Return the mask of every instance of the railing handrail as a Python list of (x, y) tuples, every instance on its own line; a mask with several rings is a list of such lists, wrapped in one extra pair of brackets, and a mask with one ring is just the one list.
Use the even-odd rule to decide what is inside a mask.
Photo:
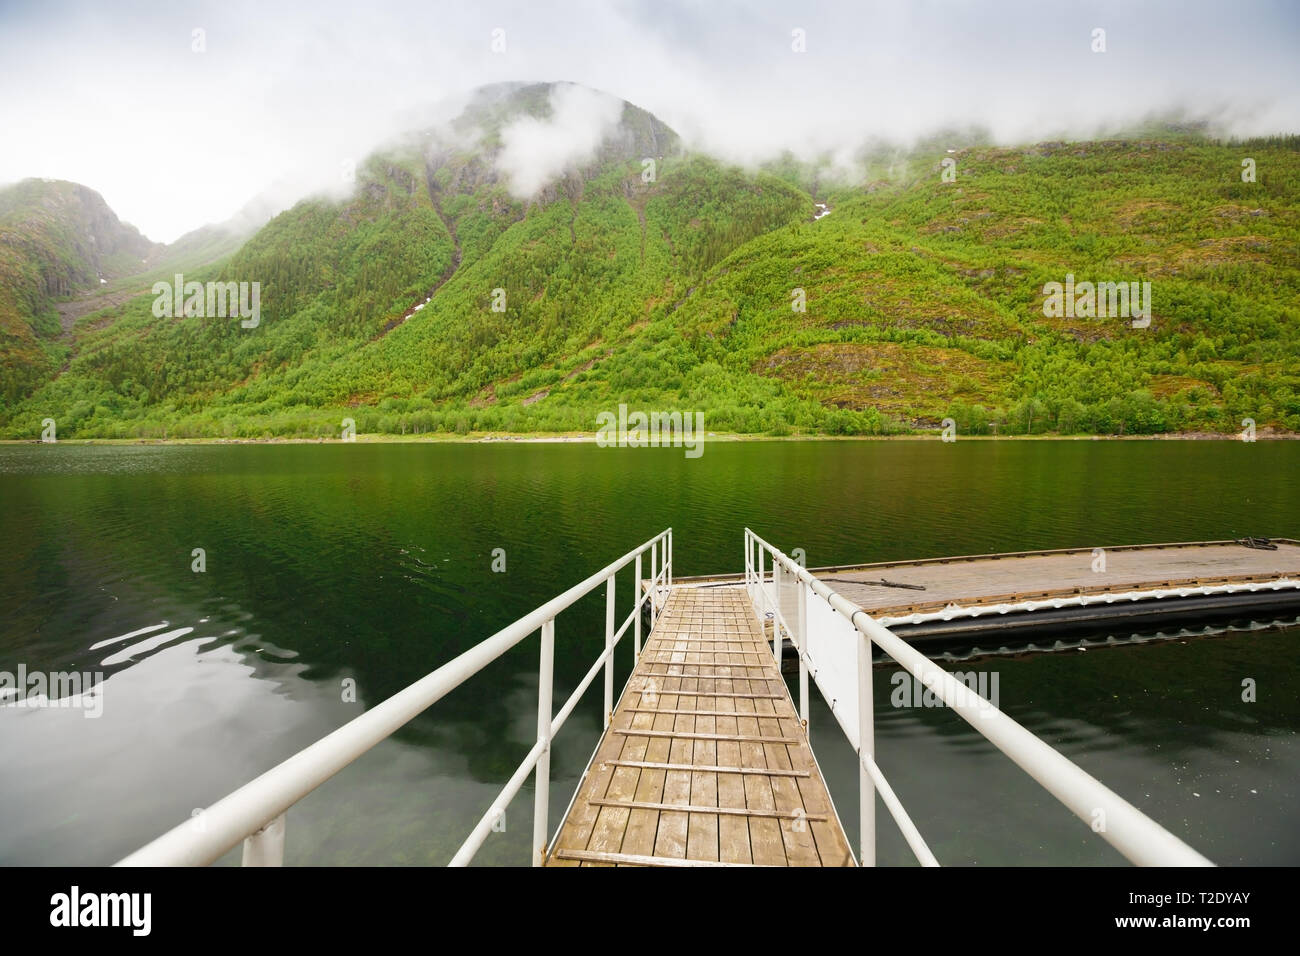
[[(274, 767), (120, 861), (118, 866), (200, 866), (210, 864), (245, 840), (245, 861), (278, 863), (284, 840), (283, 814), (304, 797), (523, 640), (554, 621), (557, 615), (603, 584), (609, 584), (611, 597), (613, 575), (635, 561), (639, 572), (641, 555), (648, 549), (656, 556), (662, 544), (665, 562), (653, 579), (671, 582), (671, 528), (667, 529), (541, 606)], [(549, 739), (533, 747), (520, 769), (537, 765), (549, 752)], [(274, 842), (279, 848), (264, 861), (261, 842)], [(612, 644), (607, 635), (606, 668), (612, 667)], [(644, 601), (638, 593), (637, 611)], [(517, 782), (513, 777), (506, 790)]]
[[(874, 618), (746, 527), (746, 583), (756, 582), (766, 601), (762, 560), (763, 550), (774, 556), (773, 574), (778, 565), (806, 585), (852, 625), (866, 643), (866, 667), (870, 667), (870, 644), (875, 644), (921, 682), (1084, 822), (1093, 823), (1097, 809), (1104, 813), (1105, 826), (1096, 832), (1128, 859), (1139, 865), (1210, 866), (1210, 861), (1010, 717), (908, 644)], [(873, 744), (859, 748), (860, 768), (877, 786), (885, 781), (874, 761)], [(775, 638), (779, 643), (782, 618), (778, 600), (772, 600)], [(886, 783), (881, 795), (892, 813), (897, 800)], [(919, 857), (926, 861), (907, 831), (911, 824), (904, 814), (899, 823)], [(759, 568), (752, 567), (751, 540), (759, 545)], [(801, 668), (806, 650), (806, 634), (800, 633)], [(869, 711), (858, 716), (869, 730), (873, 717)], [(874, 845), (868, 850), (864, 835), (862, 856), (874, 858)], [(874, 793), (864, 793), (861, 799), (874, 801)], [(864, 820), (875, 813), (863, 806)], [(859, 663), (859, 687), (864, 678)]]

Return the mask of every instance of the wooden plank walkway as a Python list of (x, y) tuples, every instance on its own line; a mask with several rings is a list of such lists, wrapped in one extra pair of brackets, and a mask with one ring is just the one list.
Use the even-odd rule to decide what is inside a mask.
[(853, 866), (849, 847), (788, 692), (742, 588), (674, 589), (646, 645), (546, 863), (551, 866), (602, 865), (694, 866), (758, 865)]

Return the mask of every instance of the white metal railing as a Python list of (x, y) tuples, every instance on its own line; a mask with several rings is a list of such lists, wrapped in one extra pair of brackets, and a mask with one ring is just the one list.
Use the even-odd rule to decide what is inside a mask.
[[(642, 608), (649, 600), (652, 629), (662, 606), (660, 592), (672, 583), (672, 531), (671, 527), (568, 590), (275, 767), (119, 862), (119, 866), (208, 865), (243, 841), (243, 865), (282, 865), (287, 811), (309, 793), (527, 637), (541, 631), (537, 741), (455, 855), (450, 866), (467, 865), (531, 773), (535, 775), (534, 828), (531, 857), (533, 865), (542, 865), (548, 848), (550, 744), (598, 673), (604, 669), (604, 721), (607, 728), (613, 712), (613, 662), (615, 647), (631, 625), (634, 631), (634, 660), (641, 654)], [(558, 614), (603, 584), (606, 589), (605, 648), (563, 706), (552, 716), (555, 620)], [(636, 596), (631, 613), (615, 631), (615, 574), (633, 564)], [(647, 549), (650, 554), (650, 585), (642, 592), (642, 558)]]
[[(808, 719), (808, 683), (811, 675), (859, 757), (860, 864), (875, 864), (875, 796), (877, 791), (921, 865), (939, 865), (874, 760), (874, 721), (872, 691), (872, 645), (878, 646), (1128, 859), (1139, 865), (1210, 866), (1211, 862), (925, 656), (773, 546), (745, 528), (744, 582), (761, 625), (770, 612), (774, 652), (779, 668), (783, 632), (791, 637), (799, 656), (799, 713), (806, 727)], [(795, 626), (790, 625), (782, 603), (790, 607)], [(810, 627), (809, 616), (820, 619), (816, 627)], [(770, 557), (771, 575), (765, 570)]]

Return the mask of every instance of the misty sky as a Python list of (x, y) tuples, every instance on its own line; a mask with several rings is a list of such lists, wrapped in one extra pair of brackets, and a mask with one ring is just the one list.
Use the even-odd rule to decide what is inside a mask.
[[(278, 206), (339, 181), (341, 164), (356, 163), (392, 133), (418, 127), (431, 108), (485, 83), (507, 80), (570, 80), (613, 93), (657, 114), (697, 147), (745, 163), (790, 149), (803, 155), (850, 150), (871, 135), (905, 141), (940, 126), (980, 124), (1008, 143), (1085, 134), (1170, 109), (1216, 119), (1227, 133), (1300, 132), (1300, 3), (1289, 0), (1057, 2), (1050, 0), (781, 2), (445, 2), (441, 0), (278, 3), (254, 0), (101, 3), (90, 0), (0, 0), (0, 184), (34, 175), (75, 180), (99, 190), (118, 214), (161, 242), (205, 223), (225, 220), (257, 195), (271, 195)], [(1092, 30), (1106, 29), (1106, 53), (1092, 53)], [(792, 30), (806, 30), (806, 53), (792, 51)], [(490, 49), (495, 28), (505, 30), (505, 52)], [(195, 29), (204, 30), (205, 52), (193, 51)]]

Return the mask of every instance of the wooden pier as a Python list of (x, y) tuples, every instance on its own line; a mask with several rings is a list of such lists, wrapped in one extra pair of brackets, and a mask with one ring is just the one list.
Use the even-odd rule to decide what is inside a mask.
[[(545, 862), (551, 866), (853, 865), (855, 861), (772, 652), (770, 628), (761, 628), (739, 575), (675, 579), (660, 615)], [(1036, 626), (1057, 630), (1067, 627), (1255, 609), (1300, 609), (1300, 541), (1273, 538), (1274, 548), (1255, 548), (1233, 541), (1124, 546), (910, 560), (813, 569), (817, 577), (909, 641)], [(979, 613), (949, 619), (952, 610)], [(1021, 610), (1026, 602), (1041, 602), (1035, 610)]]
[[(667, 529), (205, 809), (203, 828), (184, 821), (119, 862), (131, 866), (207, 865), (242, 844), (244, 865), (282, 865), (288, 811), (316, 788), (529, 637), (540, 634), (537, 740), (450, 860), (450, 866), (468, 866), (531, 775), (535, 783), (531, 863), (555, 866), (872, 866), (876, 859), (876, 802), (879, 797), (921, 865), (940, 865), (872, 754), (871, 647), (887, 654), (1088, 824), (1098, 809), (1111, 821), (1099, 836), (1139, 865), (1211, 865), (1204, 857), (1009, 717), (915, 648), (896, 631), (907, 624), (887, 615), (939, 607), (938, 617), (952, 622), (947, 606), (965, 600), (994, 621), (1053, 613), (1006, 604), (1007, 599), (1063, 595), (1048, 602), (1058, 611), (1084, 607), (1111, 588), (1114, 607), (1146, 603), (1163, 615), (1176, 600), (1261, 595), (1300, 607), (1300, 543), (1289, 539), (1266, 551), (1226, 541), (1107, 549), (1105, 564), (1081, 566), (1099, 553), (1087, 549), (935, 559), (807, 570), (747, 528), (742, 575), (686, 579), (673, 577), (673, 529)], [(603, 670), (607, 725), (557, 833), (549, 826), (551, 742)], [(858, 752), (858, 854), (853, 855), (798, 713), (806, 714), (812, 686), (827, 700), (848, 744)], [(557, 712), (553, 701), (556, 616), (601, 587), (606, 597), (605, 648)], [(618, 704), (614, 698), (614, 652), (629, 630), (638, 644), (646, 605), (652, 607), (652, 628)], [(785, 637), (797, 637), (800, 709), (797, 713), (779, 669)], [(628, 616), (616, 626), (616, 579), (626, 568), (637, 582)], [(861, 606), (837, 591), (856, 587)], [(909, 592), (906, 605), (891, 593)]]
[(854, 860), (801, 724), (745, 591), (738, 588), (672, 589), (563, 823), (546, 865), (723, 866), (732, 865), (853, 866)]

